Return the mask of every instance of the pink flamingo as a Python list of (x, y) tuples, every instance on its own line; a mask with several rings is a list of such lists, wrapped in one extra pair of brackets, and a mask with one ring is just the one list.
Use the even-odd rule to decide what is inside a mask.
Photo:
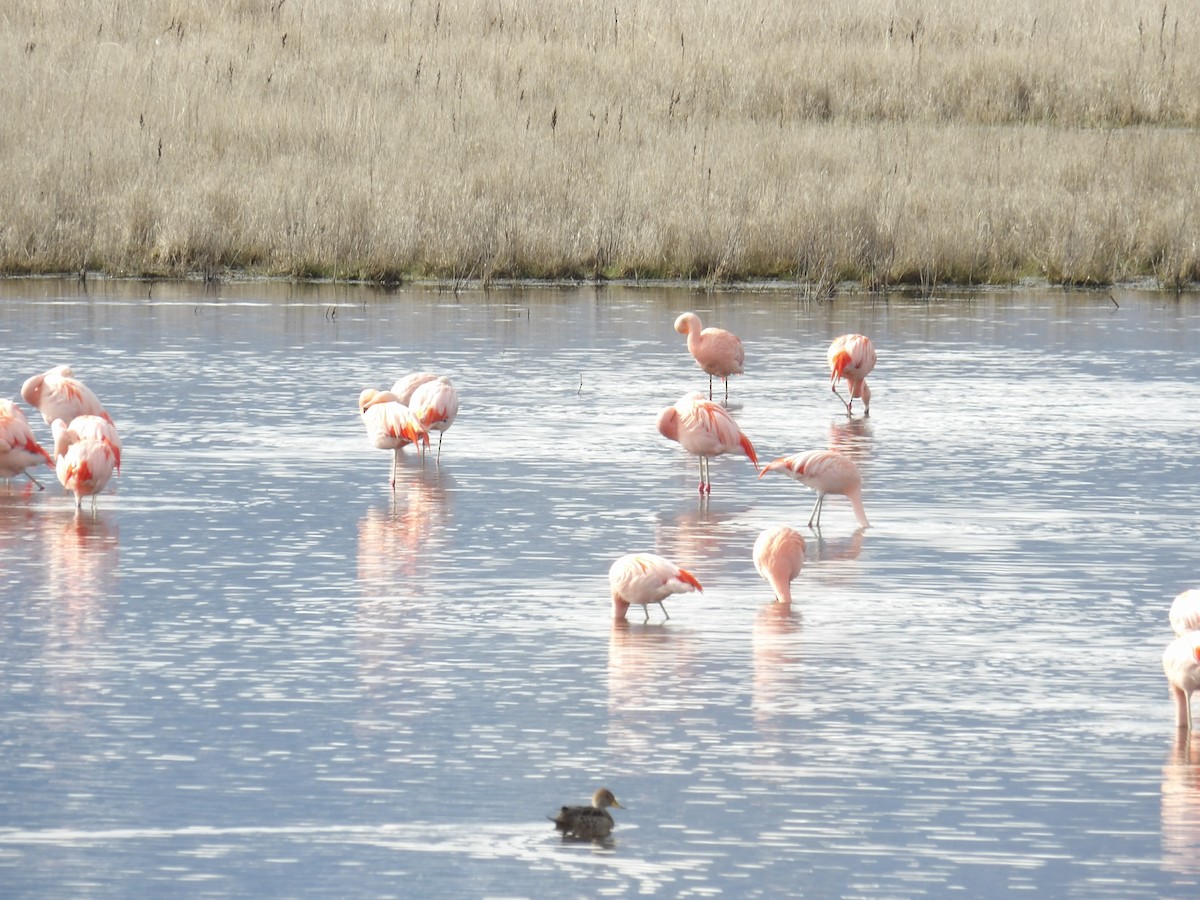
[(663, 409), (657, 419), (657, 428), (664, 437), (678, 442), (687, 452), (700, 457), (700, 491), (702, 495), (711, 493), (711, 483), (709, 477), (709, 458), (723, 453), (742, 451), (758, 471), (758, 463), (754, 447), (724, 407), (705, 398), (698, 392), (692, 392), (681, 398), (674, 406)]
[(1177, 636), (1181, 636), (1190, 632), (1200, 631), (1200, 590), (1194, 589), (1182, 592), (1173, 601), (1169, 615), (1170, 622)]
[(1200, 632), (1191, 632), (1175, 638), (1166, 648), (1162, 658), (1164, 671), (1169, 683), (1170, 692), (1175, 702), (1176, 712), (1176, 727), (1191, 729), (1191, 696), (1200, 686)]
[(857, 467), (849, 458), (835, 450), (816, 450), (775, 459), (766, 465), (759, 474), (760, 478), (769, 471), (780, 470), (817, 492), (817, 499), (807, 526), (812, 527), (815, 518), (818, 531), (820, 526), (820, 514), (826, 494), (843, 494), (850, 500), (856, 517), (861, 527), (869, 526), (861, 498), (861, 477)]
[(721, 377), (725, 384), (725, 405), (728, 406), (728, 379), (731, 375), (744, 373), (744, 350), (741, 340), (731, 332), (716, 327), (703, 328), (700, 318), (691, 311), (679, 315), (674, 324), (674, 328), (678, 333), (687, 335), (687, 348), (702, 370), (710, 376), (709, 401), (713, 399), (713, 376)]
[(93, 513), (96, 507), (96, 495), (102, 491), (112, 476), (116, 461), (116, 455), (110, 444), (104, 439), (83, 439), (69, 428), (63, 420), (57, 418), (52, 425), (56, 474), (60, 483), (75, 494), (76, 509), (81, 509), (83, 496), (91, 496)]
[(94, 393), (82, 382), (75, 378), (69, 366), (61, 365), (26, 380), (21, 389), (22, 399), (32, 407), (37, 408), (48, 426), (58, 419), (68, 422), (81, 415), (96, 415), (109, 419), (108, 414)]
[(53, 468), (54, 463), (49, 453), (37, 443), (24, 413), (10, 400), (0, 398), (0, 478), (11, 478), (23, 473), (39, 490), (44, 489), (40, 482), (26, 470), (43, 463)]
[(380, 391), (368, 388), (362, 391), (359, 398), (359, 410), (373, 447), (394, 451), (389, 485), (395, 489), (396, 471), (401, 448), (411, 443), (419, 445), (422, 440), (427, 447), (429, 442), (428, 433), (414, 414), (389, 391)]
[(805, 560), (806, 548), (804, 539), (795, 529), (777, 524), (762, 531), (755, 542), (752, 555), (754, 564), (759, 573), (773, 589), (777, 601), (786, 605), (791, 604), (791, 583), (800, 573)]
[[(831, 374), (831, 390), (845, 404), (848, 416), (852, 411), (852, 403), (855, 398), (862, 398), (865, 414), (869, 415), (870, 390), (865, 378), (874, 368), (876, 361), (876, 354), (872, 341), (861, 334), (847, 334), (834, 339), (829, 348), (827, 356)], [(843, 400), (837, 389), (837, 382), (844, 377), (850, 393), (850, 401)]]
[(82, 441), (91, 439), (107, 441), (114, 453), (116, 472), (120, 472), (122, 445), (115, 425), (108, 418), (95, 415), (83, 415), (73, 418), (67, 425), (68, 430), (75, 433)]
[(412, 392), (409, 407), (427, 431), (435, 430), (439, 432), (439, 442), (436, 459), (440, 463), (440, 450), (445, 431), (454, 423), (459, 407), (458, 395), (450, 379), (442, 376), (423, 383)]
[(396, 399), (405, 406), (409, 406), (413, 393), (424, 384), (437, 380), (438, 376), (432, 373), (420, 372), (404, 376), (396, 381), (391, 388), (391, 393), (395, 395)]
[(663, 605), (665, 598), (673, 594), (703, 590), (698, 580), (689, 572), (663, 557), (650, 553), (632, 553), (621, 556), (610, 566), (609, 579), (615, 620), (624, 620), (630, 605), (643, 605), (647, 622), (649, 618), (648, 606), (653, 603), (659, 604), (667, 619), (671, 618)]

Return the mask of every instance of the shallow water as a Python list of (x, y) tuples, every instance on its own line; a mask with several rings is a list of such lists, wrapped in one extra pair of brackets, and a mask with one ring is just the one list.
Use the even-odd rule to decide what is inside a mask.
[[(857, 298), (810, 304), (786, 295), (621, 288), (502, 290), (485, 294), (270, 284), (176, 285), (0, 282), (1, 394), (16, 398), (24, 377), (66, 361), (102, 398), (123, 432), (123, 472), (83, 516), (50, 476), (46, 491), (0, 482), (0, 878), (7, 896), (90, 895), (634, 896), (968, 896), (1193, 897), (1200, 888), (1200, 743), (1178, 742), (1159, 658), (1171, 634), (1165, 612), (1177, 591), (1198, 585), (1200, 297), (992, 292), (931, 302)], [(774, 473), (759, 481), (745, 458), (714, 460), (712, 500), (699, 503), (696, 464), (654, 430), (656, 411), (706, 382), (670, 324), (686, 308), (743, 336), (749, 372), (730, 387), (737, 418), (763, 458), (834, 445), (860, 462), (870, 529), (859, 531), (843, 498), (827, 501), (820, 535), (805, 528), (813, 496)], [(358, 391), (421, 368), (451, 375), (463, 402), (438, 466), (409, 454), (392, 496), (388, 454), (368, 447), (355, 409)], [(614, 627), (607, 596), (607, 565), (629, 549), (656, 550), (693, 570), (706, 589)], [(823, 354), (831, 337), (850, 330), (871, 334), (879, 350), (870, 417), (848, 419), (829, 389)], [(758, 530), (780, 521), (803, 529), (810, 545), (791, 615), (781, 615), (749, 559)], [(625, 805), (610, 843), (562, 843), (544, 816), (606, 784)]]

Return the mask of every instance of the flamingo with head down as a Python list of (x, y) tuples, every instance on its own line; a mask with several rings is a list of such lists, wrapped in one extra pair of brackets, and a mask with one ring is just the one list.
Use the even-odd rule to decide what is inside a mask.
[[(876, 363), (876, 353), (872, 340), (860, 334), (847, 334), (836, 338), (829, 347), (827, 357), (831, 373), (830, 383), (831, 389), (846, 406), (847, 415), (852, 415), (852, 404), (854, 399), (862, 398), (865, 415), (869, 415), (870, 389), (866, 382), (866, 377), (873, 369)], [(850, 395), (850, 400), (843, 399), (837, 389), (837, 382), (845, 379)]]
[(699, 581), (689, 572), (664, 557), (648, 552), (624, 554), (611, 565), (609, 572), (610, 589), (615, 620), (624, 620), (630, 605), (643, 605), (647, 622), (649, 618), (648, 606), (656, 602), (669, 620), (663, 601), (673, 594), (703, 590)]
[(359, 398), (359, 411), (367, 431), (369, 441), (376, 448), (394, 451), (389, 484), (394, 491), (398, 461), (401, 449), (409, 444), (429, 443), (428, 433), (414, 414), (389, 391), (380, 391), (369, 388), (362, 391)]

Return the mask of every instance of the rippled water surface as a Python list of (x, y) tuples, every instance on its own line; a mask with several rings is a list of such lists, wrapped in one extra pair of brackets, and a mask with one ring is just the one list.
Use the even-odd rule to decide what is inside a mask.
[[(809, 304), (787, 295), (620, 288), (504, 290), (487, 294), (267, 284), (201, 286), (20, 281), (0, 284), (0, 395), (17, 398), (23, 378), (65, 361), (99, 394), (123, 432), (123, 470), (91, 516), (49, 480), (45, 492), (0, 481), (0, 879), (6, 896), (781, 896), (964, 896), (1195, 897), (1200, 891), (1200, 743), (1177, 738), (1160, 663), (1171, 597), (1200, 583), (1200, 299), (1138, 294), (997, 293), (931, 301), (861, 297)], [(820, 535), (805, 528), (813, 495), (777, 474), (758, 480), (746, 458), (714, 460), (712, 500), (700, 505), (695, 463), (654, 430), (657, 410), (707, 383), (670, 324), (686, 308), (742, 336), (748, 373), (731, 384), (736, 417), (763, 459), (834, 445), (860, 462), (871, 528), (859, 531), (843, 498), (827, 501)], [(462, 401), (438, 466), (409, 454), (391, 493), (388, 454), (368, 447), (355, 405), (359, 391), (423, 368), (452, 376)], [(706, 590), (613, 625), (605, 575), (613, 558), (636, 548), (657, 551), (692, 569)], [(780, 615), (749, 557), (757, 532), (779, 521), (803, 529), (810, 546), (791, 615)], [(848, 330), (871, 334), (878, 348), (870, 418), (848, 418), (828, 389), (825, 346)], [(604, 784), (623, 802), (609, 843), (563, 843), (544, 817), (565, 802), (582, 802)]]

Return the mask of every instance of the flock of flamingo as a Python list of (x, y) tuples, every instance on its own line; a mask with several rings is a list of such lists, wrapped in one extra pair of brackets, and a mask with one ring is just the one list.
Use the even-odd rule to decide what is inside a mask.
[[(739, 338), (728, 330), (703, 326), (698, 316), (688, 311), (677, 318), (673, 328), (687, 337), (687, 348), (709, 379), (708, 398), (694, 391), (660, 412), (657, 422), (659, 432), (699, 460), (701, 498), (710, 494), (709, 461), (712, 456), (740, 452), (748, 458), (760, 476), (778, 470), (816, 491), (816, 500), (807, 526), (819, 528), (823, 502), (829, 493), (846, 496), (861, 527), (869, 526), (861, 498), (861, 478), (854, 461), (835, 450), (816, 450), (778, 458), (760, 467), (752, 442), (742, 432), (728, 411), (729, 377), (744, 372), (744, 348)], [(24, 475), (41, 490), (42, 484), (28, 471), (44, 464), (54, 469), (61, 486), (74, 494), (77, 511), (88, 496), (95, 510), (96, 496), (120, 470), (121, 444), (114, 422), (94, 392), (75, 376), (69, 366), (60, 365), (25, 380), (20, 391), (22, 400), (38, 411), (51, 430), (54, 452), (47, 452), (37, 441), (24, 413), (14, 402), (0, 398), (0, 479)], [(388, 390), (364, 389), (359, 396), (359, 411), (372, 446), (393, 451), (390, 484), (395, 487), (397, 462), (402, 448), (413, 443), (423, 455), (430, 443), (429, 432), (440, 432), (436, 458), (440, 462), (441, 440), (458, 415), (459, 397), (449, 377), (424, 372), (402, 377)], [(623, 555), (610, 566), (609, 577), (614, 619), (624, 620), (630, 605), (641, 605), (648, 622), (650, 604), (657, 604), (669, 620), (663, 600), (675, 594), (703, 590), (694, 574), (655, 553), (639, 552)], [(1163, 665), (1175, 703), (1177, 727), (1191, 729), (1191, 695), (1200, 688), (1200, 589), (1181, 593), (1171, 606), (1170, 621), (1177, 636), (1163, 653)], [(755, 568), (773, 590), (777, 603), (791, 605), (791, 582), (799, 575), (807, 553), (803, 535), (786, 525), (766, 528), (755, 541), (752, 555)], [(827, 350), (831, 389), (852, 416), (854, 400), (861, 400), (864, 414), (869, 414), (870, 390), (866, 380), (877, 362), (872, 340), (858, 333), (837, 337)], [(713, 401), (713, 377), (724, 380), (724, 403)], [(843, 398), (837, 387), (844, 380), (849, 398)]]
[[(823, 503), (828, 494), (846, 495), (861, 528), (869, 525), (861, 498), (861, 476), (853, 460), (835, 450), (817, 450), (780, 457), (760, 467), (754, 447), (728, 412), (729, 377), (744, 373), (744, 349), (739, 337), (722, 328), (704, 328), (698, 316), (690, 312), (678, 316), (674, 330), (687, 336), (687, 348), (701, 369), (709, 375), (709, 397), (694, 391), (660, 412), (657, 421), (658, 432), (699, 459), (701, 497), (710, 495), (709, 458), (726, 453), (744, 453), (761, 477), (771, 471), (780, 471), (814, 490), (817, 496), (807, 526), (819, 528)], [(669, 619), (663, 601), (673, 594), (703, 590), (696, 576), (660, 555), (644, 552), (623, 555), (612, 564), (609, 573), (614, 619), (624, 620), (630, 605), (641, 605), (648, 621), (650, 604), (658, 604)], [(770, 526), (758, 536), (753, 551), (754, 566), (771, 587), (778, 603), (791, 606), (791, 582), (800, 574), (807, 550), (802, 534), (785, 525)], [(852, 416), (854, 400), (861, 399), (865, 415), (869, 413), (870, 391), (866, 381), (877, 360), (872, 340), (858, 333), (837, 337), (829, 347), (830, 386)], [(725, 398), (723, 404), (713, 400), (713, 377), (724, 380)], [(842, 398), (837, 385), (844, 380), (850, 399)]]
[(69, 366), (61, 365), (26, 380), (21, 387), (21, 398), (38, 411), (51, 430), (53, 439), (53, 456), (36, 441), (25, 414), (10, 400), (0, 398), (0, 477), (11, 478), (23, 474), (41, 490), (42, 486), (28, 470), (44, 463), (54, 469), (60, 484), (75, 495), (75, 506), (79, 509), (85, 496), (91, 497), (93, 510), (96, 496), (120, 470), (121, 444), (116, 427), (96, 395), (74, 375)]

